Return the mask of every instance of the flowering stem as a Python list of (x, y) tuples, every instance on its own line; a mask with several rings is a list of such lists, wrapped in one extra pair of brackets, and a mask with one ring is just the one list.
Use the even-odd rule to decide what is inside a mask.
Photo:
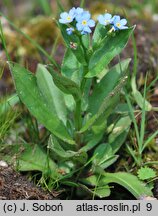
[(82, 125), (82, 115), (81, 104), (81, 100), (77, 100), (79, 101), (76, 101), (76, 109), (74, 114), (75, 128), (76, 133), (75, 134), (75, 139), (78, 146), (80, 146), (81, 140), (80, 134), (77, 132), (81, 129)]
[(88, 66), (84, 66), (83, 73), (83, 75), (80, 87), (82, 94), (84, 92), (84, 88), (86, 83), (86, 79), (85, 76), (88, 72)]

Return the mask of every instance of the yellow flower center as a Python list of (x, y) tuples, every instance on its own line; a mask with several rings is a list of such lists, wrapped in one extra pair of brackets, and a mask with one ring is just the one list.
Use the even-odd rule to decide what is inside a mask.
[(110, 23), (109, 20), (105, 20), (106, 25), (107, 24)]
[(86, 19), (85, 21), (84, 19), (82, 22), (82, 25), (86, 25), (87, 23)]
[(70, 21), (71, 19), (70, 15), (69, 17), (68, 15), (67, 20)]
[(119, 27), (122, 25), (119, 23), (117, 23), (116, 26)]

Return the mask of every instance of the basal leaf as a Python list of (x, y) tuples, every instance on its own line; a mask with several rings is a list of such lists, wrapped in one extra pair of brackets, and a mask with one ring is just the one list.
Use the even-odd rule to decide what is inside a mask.
[(37, 70), (36, 72), (37, 84), (40, 90), (40, 91), (44, 98), (47, 104), (50, 108), (58, 117), (62, 122), (63, 120), (64, 125), (66, 125), (67, 117), (67, 112), (65, 103), (64, 99), (64, 95), (56, 86), (53, 81), (52, 77), (44, 65), (40, 64), (38, 64)]
[(129, 129), (127, 129), (124, 131), (119, 135), (118, 135), (114, 141), (110, 142), (110, 144), (113, 150), (113, 153), (116, 153), (124, 143), (127, 137)]
[(116, 139), (117, 139), (117, 138), (122, 132), (127, 131), (128, 131), (131, 124), (131, 118), (128, 116), (123, 116), (125, 117), (120, 118), (116, 123), (113, 129), (108, 138), (108, 142), (111, 143)]
[(57, 171), (57, 167), (55, 163), (50, 159), (46, 152), (44, 152), (38, 145), (34, 145), (26, 144), (24, 146), (25, 149), (18, 159), (18, 170), (21, 171), (41, 171), (42, 173), (46, 173), (47, 171), (51, 172), (51, 176), (55, 178), (57, 178), (59, 175)]
[(139, 181), (137, 177), (129, 173), (119, 172), (117, 173), (106, 173), (102, 176), (101, 181), (102, 183), (107, 184), (112, 183), (116, 183), (124, 187), (130, 192), (138, 199), (143, 195), (152, 196), (152, 194), (151, 190), (147, 187), (145, 185), (143, 182)]
[(89, 193), (93, 195), (93, 197), (98, 196), (96, 197), (102, 198), (107, 197), (109, 196), (111, 192), (109, 186), (107, 185), (103, 186), (99, 186), (92, 188), (94, 189), (87, 187), (89, 186), (87, 186), (83, 184), (79, 184), (82, 189), (87, 193)]
[(51, 109), (47, 106), (46, 102), (39, 89), (37, 83), (36, 77), (30, 72), (23, 67), (17, 64), (10, 62), (9, 63), (10, 69), (12, 73), (15, 82), (16, 90), (22, 102), (26, 105), (28, 109), (37, 119), (39, 121), (51, 132), (56, 136), (63, 140), (63, 141), (67, 142), (71, 144), (75, 144), (75, 143), (72, 139), (68, 133), (66, 128), (62, 122), (59, 119), (56, 114), (53, 113)]
[(19, 103), (19, 96), (18, 98), (17, 94), (13, 94), (15, 95), (12, 95), (8, 97), (4, 98), (0, 100), (0, 113), (1, 115), (5, 113), (12, 108), (17, 104)]
[(103, 135), (101, 134), (96, 134), (98, 135), (94, 135), (88, 136), (88, 140), (86, 144), (80, 149), (80, 152), (86, 152), (90, 150), (96, 146), (102, 138)]
[(95, 155), (93, 162), (94, 168), (100, 167), (100, 168), (104, 169), (106, 168), (116, 161), (118, 157), (119, 156), (115, 155), (114, 154), (111, 147), (108, 143), (104, 143), (102, 144), (101, 144), (96, 148), (94, 152), (94, 157)]
[(77, 153), (78, 152), (70, 151), (71, 150), (67, 151), (59, 144), (59, 143), (55, 137), (51, 136), (50, 137), (48, 143), (48, 147), (58, 156), (62, 158), (70, 158), (76, 155)]
[(144, 106), (145, 110), (146, 111), (151, 111), (152, 107), (152, 106), (142, 95), (137, 89), (136, 82), (136, 78), (133, 76), (131, 80), (132, 93), (134, 97), (135, 100), (140, 108), (143, 109)]
[[(143, 108), (144, 99), (141, 93), (137, 90), (135, 91), (133, 91), (133, 95), (137, 103), (140, 108)], [(145, 110), (147, 111), (151, 111), (152, 107), (152, 106), (145, 98)]]
[(121, 52), (126, 45), (130, 36), (132, 33), (134, 29), (134, 27), (131, 27), (131, 28), (123, 30), (120, 31), (115, 33), (115, 36), (111, 35), (111, 34), (104, 38), (99, 47), (101, 48), (97, 49), (91, 57), (89, 65), (89, 71), (86, 75), (87, 78), (93, 77), (100, 73), (110, 62), (111, 60)]

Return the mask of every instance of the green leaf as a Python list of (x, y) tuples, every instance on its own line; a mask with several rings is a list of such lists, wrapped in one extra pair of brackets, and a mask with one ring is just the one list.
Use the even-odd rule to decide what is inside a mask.
[(79, 86), (74, 82), (70, 79), (64, 76), (62, 76), (56, 73), (50, 65), (47, 65), (48, 70), (52, 76), (53, 78), (53, 80), (56, 86), (62, 91), (66, 94), (69, 94), (73, 96), (76, 102), (77, 101), (81, 99), (81, 92)]
[(21, 154), (18, 160), (18, 170), (21, 171), (41, 171), (42, 173), (51, 172), (51, 176), (55, 178), (57, 178), (59, 175), (57, 171), (57, 167), (55, 163), (50, 159), (46, 152), (45, 152), (37, 145), (24, 144), (24, 147), (25, 149)]
[[(133, 91), (133, 95), (138, 105), (142, 110), (143, 108), (144, 98), (143, 97), (139, 91), (138, 90), (134, 90), (136, 91)], [(152, 106), (145, 98), (145, 111), (151, 111), (152, 107)]]
[(40, 64), (38, 64), (37, 70), (36, 72), (37, 84), (40, 90), (40, 91), (44, 98), (46, 102), (46, 103), (52, 111), (52, 112), (56, 114), (61, 121), (63, 121), (64, 125), (66, 125), (67, 117), (67, 112), (63, 94), (55, 85), (53, 81), (52, 77), (44, 65)]
[(108, 197), (109, 196), (111, 191), (110, 190), (109, 186), (108, 185), (104, 186), (98, 186), (92, 189), (83, 184), (79, 184), (80, 187), (85, 191), (87, 192), (85, 193), (89, 193), (93, 195), (93, 197), (96, 196), (100, 198)]
[(131, 120), (129, 116), (125, 116), (125, 117), (120, 118), (115, 125), (113, 129), (108, 138), (108, 142), (110, 143), (114, 142), (115, 138), (116, 140), (118, 136), (124, 132), (129, 130), (129, 128), (131, 124)]
[(90, 44), (90, 35), (88, 34), (84, 35), (82, 35), (81, 38), (83, 45), (87, 50), (88, 51)]
[(83, 113), (85, 110), (86, 112), (88, 108), (89, 98), (89, 94), (91, 87), (92, 83), (92, 79), (87, 79), (89, 80), (86, 80), (85, 86), (83, 91), (82, 102), (82, 109)]
[(111, 35), (113, 34), (107, 35), (100, 45), (100, 47), (99, 49), (95, 51), (90, 60), (89, 67), (89, 71), (86, 75), (87, 78), (93, 77), (100, 73), (110, 62), (110, 61), (122, 51), (126, 45), (130, 36), (132, 33), (134, 29), (134, 27), (132, 27), (130, 28), (125, 30), (121, 30), (121, 31), (115, 33), (115, 37)]
[[(80, 37), (75, 34), (70, 35), (69, 36), (66, 32), (67, 25), (65, 25), (58, 23), (58, 25), (60, 29), (65, 42), (68, 49), (70, 49), (70, 47), (73, 53), (76, 57), (79, 62), (83, 65), (86, 65), (87, 64), (85, 58), (85, 54), (83, 48), (81, 44), (81, 42), (79, 38)], [(74, 44), (75, 48), (71, 48), (71, 44)]]
[(80, 84), (81, 79), (82, 75), (82, 66), (78, 61), (73, 53), (71, 49), (67, 49), (65, 53), (61, 68), (61, 70), (62, 74), (72, 80), (78, 84)]
[(99, 47), (100, 44), (104, 38), (105, 38), (108, 31), (108, 28), (107, 28), (99, 23), (98, 23), (96, 27), (95, 26), (95, 30), (93, 36), (92, 40), (93, 38), (92, 42), (93, 50), (94, 50)]
[(13, 95), (6, 97), (8, 98), (2, 98), (4, 99), (0, 100), (0, 113), (1, 115), (5, 113), (15, 106), (15, 105), (19, 103), (19, 96), (18, 98), (17, 94), (13, 94)]
[(104, 132), (105, 132), (105, 131), (107, 127), (107, 120), (105, 119), (105, 115), (104, 118), (99, 118), (97, 122), (96, 120), (96, 123), (92, 126), (92, 130), (94, 133), (95, 134), (100, 134)]
[[(135, 77), (132, 77), (131, 81), (132, 93), (134, 97), (135, 100), (140, 108), (143, 109), (143, 106), (145, 109), (145, 111), (151, 111), (152, 107), (152, 106), (142, 95), (137, 89)], [(144, 101), (145, 99), (145, 103), (144, 105)], [(145, 105), (145, 108), (144, 106)]]
[(75, 144), (75, 143), (72, 139), (68, 133), (66, 128), (63, 124), (47, 105), (37, 85), (37, 81), (35, 76), (30, 72), (23, 67), (15, 63), (9, 62), (10, 69), (12, 73), (15, 82), (16, 90), (22, 102), (26, 105), (28, 109), (37, 119), (39, 121), (50, 131), (56, 136), (63, 140), (63, 141), (67, 142), (71, 144)]
[(86, 152), (90, 150), (96, 146), (102, 138), (103, 135), (102, 134), (98, 134), (96, 135), (92, 135), (89, 137), (88, 135), (88, 140), (90, 141), (86, 141), (88, 142), (80, 149), (80, 152)]
[(107, 143), (102, 143), (104, 144), (100, 144), (95, 150), (93, 155), (95, 155), (93, 162), (94, 167), (99, 167), (103, 169), (107, 168), (109, 166), (117, 160), (118, 156), (113, 154), (113, 152), (111, 146)]
[(101, 198), (106, 197), (108, 197), (109, 196), (111, 192), (109, 187), (108, 185), (101, 182), (100, 183), (100, 179), (101, 175), (97, 175), (99, 174), (95, 175), (92, 175), (86, 178), (81, 179), (82, 185), (86, 191), (91, 193), (94, 195), (92, 196), (97, 196)]
[(78, 152), (70, 151), (71, 150), (66, 151), (59, 143), (55, 137), (51, 136), (50, 137), (48, 141), (48, 145), (49, 149), (50, 149), (55, 153), (62, 158), (69, 158), (74, 157), (77, 153)]
[(144, 166), (146, 167), (142, 167), (138, 170), (137, 175), (138, 173), (138, 178), (141, 180), (148, 180), (152, 178), (156, 177), (156, 172), (151, 168)]
[(127, 130), (123, 131), (120, 135), (118, 135), (114, 141), (109, 143), (111, 146), (113, 150), (113, 153), (116, 153), (125, 142), (126, 139), (128, 134), (129, 130)]
[(116, 183), (124, 187), (130, 192), (138, 199), (143, 195), (150, 196), (152, 196), (152, 194), (151, 190), (147, 187), (145, 185), (143, 182), (139, 181), (137, 177), (129, 173), (119, 172), (117, 173), (106, 173), (102, 176), (101, 181), (102, 183), (107, 184), (112, 183)]
[(119, 103), (115, 110), (116, 113), (119, 114), (129, 114), (130, 112), (130, 111), (129, 107), (127, 103)]
[(82, 133), (89, 129), (99, 118), (103, 118), (106, 119), (111, 113), (115, 107), (117, 102), (118, 102), (118, 95), (119, 95), (122, 88), (126, 82), (127, 77), (123, 77), (115, 88), (109, 93), (107, 97), (104, 98), (100, 107), (96, 114), (91, 117), (85, 124), (82, 128), (81, 127), (80, 133)]
[(90, 112), (94, 114), (98, 109), (104, 99), (114, 88), (117, 84), (120, 78), (125, 74), (129, 64), (131, 60), (132, 59), (127, 59), (123, 61), (122, 62), (117, 64), (109, 70), (109, 71), (103, 78), (100, 82), (95, 85), (93, 92), (89, 99), (89, 108)]

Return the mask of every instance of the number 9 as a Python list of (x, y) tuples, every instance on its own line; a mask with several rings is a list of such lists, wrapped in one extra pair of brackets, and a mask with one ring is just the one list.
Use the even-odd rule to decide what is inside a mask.
[(147, 209), (147, 211), (151, 211), (152, 209), (152, 204), (151, 203), (147, 203), (146, 205)]

